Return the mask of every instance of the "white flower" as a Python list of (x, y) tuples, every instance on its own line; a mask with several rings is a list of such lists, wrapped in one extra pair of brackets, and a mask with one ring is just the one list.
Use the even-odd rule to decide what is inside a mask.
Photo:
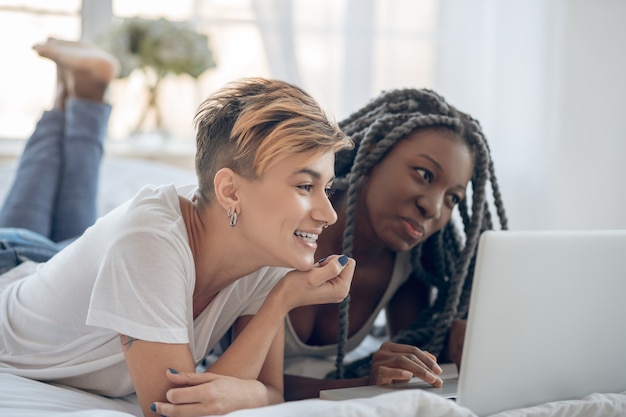
[(107, 50), (119, 59), (121, 65), (120, 78), (127, 77), (135, 69), (149, 67), (153, 69), (160, 78), (171, 72), (176, 75), (187, 74), (194, 78), (198, 77), (206, 70), (216, 66), (207, 36), (197, 32), (188, 22), (175, 22), (163, 18), (155, 20), (136, 17), (116, 21), (103, 35), (98, 42), (100, 46)]

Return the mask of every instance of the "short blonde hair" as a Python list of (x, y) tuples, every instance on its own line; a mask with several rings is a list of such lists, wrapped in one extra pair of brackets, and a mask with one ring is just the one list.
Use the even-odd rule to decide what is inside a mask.
[(209, 202), (214, 194), (213, 179), (219, 169), (226, 167), (247, 178), (258, 178), (274, 162), (285, 155), (305, 152), (322, 153), (329, 151), (335, 152), (352, 146), (352, 141), (343, 134), (336, 123), (332, 122), (316, 101), (301, 89), (286, 82), (261, 78), (245, 78), (230, 83), (213, 93), (201, 104), (194, 119), (197, 149), (195, 163), (199, 186), (198, 195)]

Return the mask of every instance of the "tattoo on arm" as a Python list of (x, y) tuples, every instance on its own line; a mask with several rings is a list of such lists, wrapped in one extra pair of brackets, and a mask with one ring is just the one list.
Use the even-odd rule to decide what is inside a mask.
[(132, 345), (132, 344), (136, 339), (132, 337), (126, 335), (120, 334), (120, 339), (123, 349), (124, 353), (128, 351)]

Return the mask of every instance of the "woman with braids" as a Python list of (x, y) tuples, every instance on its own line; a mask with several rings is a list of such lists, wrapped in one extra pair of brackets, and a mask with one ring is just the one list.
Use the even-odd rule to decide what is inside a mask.
[[(441, 96), (430, 90), (404, 89), (385, 92), (342, 122), (339, 127), (355, 142), (355, 148), (340, 152), (336, 159), (333, 204), (338, 213), (338, 221), (319, 238), (318, 253), (343, 253), (355, 258), (357, 265), (349, 296), (338, 306), (330, 304), (300, 307), (291, 311), (286, 322), (286, 397), (290, 399), (317, 397), (321, 389), (326, 389), (403, 381), (416, 376), (436, 386), (441, 386), (439, 361), (460, 363), (477, 243), (481, 233), (493, 227), (488, 195), (489, 184), (501, 229), (507, 229), (507, 221), (487, 142), (477, 121), (448, 104)], [(346, 352), (355, 349), (371, 330), (381, 309), (385, 309), (389, 340), (374, 354), (350, 364), (343, 364)], [(324, 379), (289, 374), (288, 367), (307, 357), (327, 358), (337, 355), (335, 370)], [(458, 207), (459, 221), (452, 218), (454, 209)]]

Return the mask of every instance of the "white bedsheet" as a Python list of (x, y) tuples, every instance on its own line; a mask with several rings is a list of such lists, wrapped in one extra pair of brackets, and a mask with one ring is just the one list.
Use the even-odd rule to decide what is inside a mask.
[[(117, 399), (106, 398), (66, 387), (31, 380), (6, 374), (0, 374), (0, 417), (127, 417), (141, 414), (134, 395)], [(453, 402), (419, 390), (404, 390), (370, 398), (341, 401), (308, 400), (293, 402), (251, 410), (243, 410), (231, 413), (229, 417), (305, 417), (322, 416), (345, 417), (372, 417), (376, 416), (397, 417), (476, 417), (473, 413)], [(103, 214), (132, 196), (142, 185), (170, 183), (181, 185), (195, 182), (195, 176), (192, 172), (158, 163), (132, 159), (116, 158), (106, 158), (102, 165), (99, 195), (99, 213)], [(578, 400), (553, 402), (538, 406), (499, 413), (491, 417), (626, 417), (626, 392), (619, 394), (594, 394)], [(14, 175), (15, 163), (0, 164), (0, 202), (3, 200)]]
[[(117, 399), (106, 398), (66, 387), (49, 384), (7, 374), (0, 374), (0, 417), (120, 417), (141, 416), (135, 395)], [(339, 401), (331, 401), (314, 399), (284, 403), (278, 405), (246, 410), (240, 410), (229, 414), (228, 417), (308, 417), (321, 416), (344, 417), (477, 417), (469, 410), (459, 406), (454, 402), (423, 391), (415, 390), (402, 390), (369, 398)], [(579, 400), (552, 402), (540, 406), (508, 411), (496, 414), (491, 417), (626, 417), (626, 392), (621, 394), (594, 394)]]

